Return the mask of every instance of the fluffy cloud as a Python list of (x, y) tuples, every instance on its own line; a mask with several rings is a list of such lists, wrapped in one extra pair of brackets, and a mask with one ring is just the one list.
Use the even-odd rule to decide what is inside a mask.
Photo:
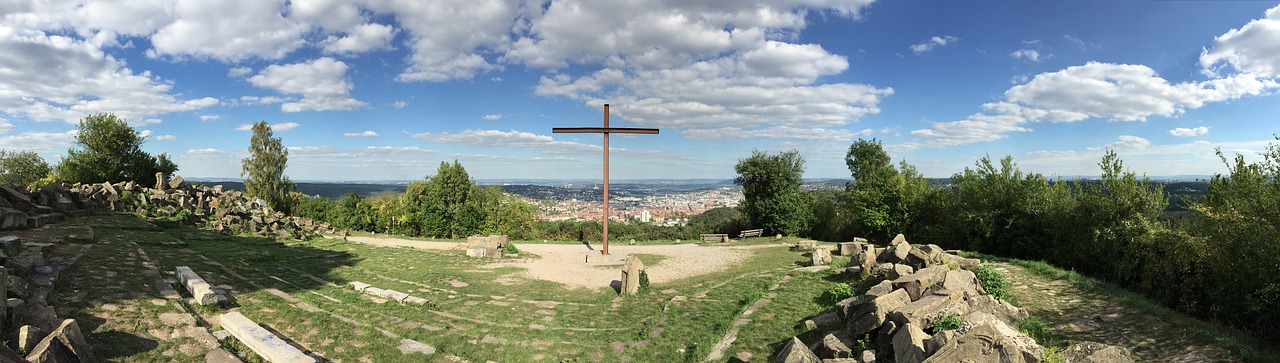
[(79, 130), (72, 130), (63, 133), (53, 132), (28, 132), (0, 137), (0, 145), (4, 145), (4, 149), (12, 151), (24, 151), (45, 152), (59, 150), (64, 150), (72, 145)]
[(1186, 137), (1190, 137), (1202, 135), (1209, 133), (1209, 128), (1204, 126), (1200, 126), (1193, 128), (1176, 128), (1169, 131), (1170, 134), (1174, 136)]
[(233, 62), (255, 57), (271, 60), (279, 59), (304, 45), (303, 34), (307, 30), (306, 26), (286, 17), (286, 0), (228, 0), (224, 1), (178, 0), (173, 10), (176, 20), (160, 28), (150, 38), (153, 47), (148, 53), (153, 56), (185, 56), (206, 57)]
[(499, 120), (508, 117), (508, 115), (504, 114), (488, 114), (483, 116), (480, 118), (487, 120)]
[(1254, 20), (1237, 29), (1233, 29), (1222, 35), (1215, 38), (1213, 45), (1201, 53), (1199, 60), (1206, 72), (1212, 74), (1228, 65), (1240, 72), (1249, 73), (1265, 77), (1280, 77), (1280, 5), (1266, 11), (1263, 18)]
[(409, 45), (412, 50), (409, 59), (409, 65), (397, 78), (403, 81), (445, 81), (453, 79), (470, 79), (479, 73), (500, 67), (479, 53), (483, 50), (496, 50), (505, 48), (510, 41), (509, 34), (517, 19), (517, 13), (524, 7), (541, 8), (541, 4), (531, 3), (526, 4), (501, 0), (442, 0), (425, 2), (416, 0), (374, 0), (368, 5), (376, 12), (391, 13), (409, 33)]
[(213, 121), (218, 120), (223, 118), (223, 116), (221, 115), (212, 114), (208, 115), (202, 115), (198, 118), (202, 121)]
[(1145, 138), (1129, 135), (1122, 135), (1118, 137), (1118, 141), (1099, 147), (1091, 147), (1087, 149), (1092, 151), (1101, 150), (1128, 151), (1135, 150), (1140, 150), (1145, 149), (1151, 146), (1151, 142)]
[(377, 24), (361, 24), (348, 31), (346, 35), (342, 37), (332, 35), (324, 41), (323, 51), (327, 53), (359, 53), (374, 50), (389, 49), (391, 41), (395, 34), (395, 28), (389, 25)]
[(356, 133), (344, 133), (343, 136), (348, 137), (376, 137), (380, 135), (378, 133), (370, 130), (365, 131)]
[(773, 139), (814, 140), (851, 141), (856, 138), (870, 136), (875, 132), (869, 128), (856, 132), (850, 130), (817, 128), (804, 128), (788, 126), (776, 126), (770, 128), (750, 130), (733, 127), (729, 127), (713, 129), (700, 129), (688, 130), (682, 133), (686, 137), (692, 139), (729, 139), (750, 138)]
[(413, 135), (413, 137), (426, 142), (484, 147), (508, 147), (530, 149), (535, 149), (547, 154), (568, 154), (598, 152), (602, 151), (602, 147), (598, 146), (565, 141), (558, 141), (549, 136), (517, 131), (483, 130), (467, 130), (456, 134), (444, 133), (421, 133)]
[(20, 29), (0, 24), (0, 109), (11, 115), (37, 120), (61, 120), (72, 124), (89, 113), (112, 112), (131, 121), (147, 119), (160, 115), (203, 108), (218, 104), (215, 98), (180, 99), (171, 93), (172, 84), (153, 76), (148, 72), (136, 73), (92, 42), (67, 36), (47, 34), (41, 31)]
[[(295, 122), (288, 122), (284, 123), (269, 124), (269, 126), (273, 131), (278, 132), (291, 130), (296, 128), (300, 126), (300, 124)], [(239, 131), (252, 131), (253, 124), (241, 124), (232, 130)]]
[(268, 66), (256, 75), (248, 79), (251, 84), (259, 87), (273, 89), (283, 93), (303, 95), (301, 100), (283, 103), (281, 109), (285, 112), (338, 110), (352, 110), (364, 107), (366, 103), (350, 97), (349, 92), (353, 87), (346, 78), (347, 64), (328, 57), (322, 57), (309, 62)]
[(915, 44), (909, 47), (915, 54), (922, 54), (932, 50), (937, 47), (945, 46), (956, 42), (960, 40), (959, 38), (949, 35), (945, 35), (941, 36), (934, 36), (920, 43)]
[(1026, 124), (1039, 121), (1054, 122), (1071, 122), (1094, 118), (1104, 118), (1116, 121), (1144, 121), (1151, 116), (1176, 116), (1187, 110), (1201, 107), (1207, 103), (1224, 101), (1260, 94), (1280, 87), (1274, 80), (1259, 79), (1248, 75), (1239, 75), (1198, 82), (1170, 83), (1146, 66), (1090, 62), (1085, 65), (1037, 75), (1028, 82), (1011, 88), (1003, 94), (1005, 101), (983, 105), (984, 111), (959, 121), (933, 123), (929, 129), (915, 130), (911, 134), (924, 139), (922, 146), (941, 147), (991, 141), (1006, 137), (1009, 132), (1030, 131)]
[(1010, 52), (1010, 56), (1016, 59), (1025, 59), (1034, 62), (1039, 62), (1041, 55), (1038, 51), (1030, 49), (1020, 49), (1011, 53)]
[(176, 140), (176, 136), (172, 135), (157, 135), (154, 139), (158, 141), (174, 141)]
[(0, 118), (0, 134), (6, 133), (10, 130), (11, 130), (13, 125), (7, 120), (3, 118)]

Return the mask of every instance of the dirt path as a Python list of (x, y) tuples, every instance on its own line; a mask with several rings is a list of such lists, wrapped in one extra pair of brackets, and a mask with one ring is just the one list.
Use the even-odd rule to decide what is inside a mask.
[[(591, 289), (608, 286), (619, 277), (620, 265), (592, 266), (609, 261), (624, 258), (629, 254), (649, 254), (662, 255), (667, 257), (655, 265), (647, 262), (646, 269), (652, 283), (662, 283), (723, 270), (740, 263), (750, 256), (752, 249), (776, 246), (774, 245), (738, 246), (702, 246), (695, 244), (661, 245), (610, 245), (611, 259), (599, 253), (599, 246), (521, 243), (517, 245), (522, 253), (533, 253), (541, 258), (526, 258), (495, 263), (484, 266), (491, 268), (509, 266), (525, 268), (527, 277), (560, 283), (572, 288), (586, 288)], [(381, 246), (406, 247), (440, 250), (465, 250), (465, 243), (421, 241), (393, 238), (350, 236), (349, 241)]]
[(1035, 275), (1021, 267), (1005, 263), (994, 263), (997, 269), (1005, 272), (1012, 285), (1012, 294), (1023, 307), (1049, 324), (1052, 331), (1071, 343), (1079, 341), (1093, 341), (1130, 348), (1138, 362), (1237, 362), (1242, 361), (1221, 347), (1202, 345), (1193, 340), (1189, 332), (1180, 331), (1162, 317), (1154, 315), (1110, 301), (1106, 297), (1080, 289), (1063, 280), (1051, 280)]

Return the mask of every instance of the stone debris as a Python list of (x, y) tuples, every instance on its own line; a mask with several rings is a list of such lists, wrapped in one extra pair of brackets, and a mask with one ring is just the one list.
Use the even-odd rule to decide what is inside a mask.
[(410, 295), (406, 293), (393, 290), (377, 288), (369, 284), (357, 281), (353, 281), (349, 283), (356, 291), (365, 293), (367, 295), (379, 298), (383, 298), (395, 301), (403, 304), (426, 305), (430, 302), (427, 299)]
[(239, 341), (252, 350), (268, 362), (277, 363), (293, 362), (298, 363), (315, 363), (315, 359), (305, 354), (279, 337), (263, 328), (238, 312), (223, 313), (219, 318), (220, 325)]
[[(943, 362), (1040, 362), (1046, 349), (1016, 329), (1018, 323), (1027, 317), (1026, 311), (994, 298), (984, 292), (974, 272), (952, 268), (979, 265), (981, 261), (958, 256), (935, 245), (910, 244), (900, 233), (884, 248), (878, 248), (862, 239), (836, 245), (842, 255), (849, 253), (852, 266), (863, 276), (878, 276), (885, 279), (864, 293), (838, 302), (834, 309), (836, 323), (843, 325), (844, 330), (819, 336), (808, 346), (794, 336), (770, 362), (815, 362), (819, 360), (835, 362), (875, 362), (874, 350), (893, 353), (894, 361), (900, 363)], [(1092, 358), (1077, 360), (1091, 362), (1116, 361), (1125, 362), (1129, 352), (1113, 347), (1082, 347), (1078, 356)], [(956, 315), (961, 318), (960, 327), (954, 331), (928, 332), (938, 320)], [(876, 338), (877, 345), (874, 349), (853, 351), (853, 341), (867, 336)], [(806, 322), (806, 330), (812, 330), (819, 324)], [(813, 251), (815, 263), (822, 249)]]
[(227, 298), (219, 294), (213, 290), (212, 286), (203, 279), (188, 266), (177, 266), (175, 269), (175, 274), (179, 281), (187, 290), (198, 304), (203, 305), (213, 305), (227, 300)]
[(77, 323), (74, 319), (66, 319), (54, 330), (40, 341), (36, 346), (32, 348), (26, 359), (32, 362), (66, 362), (97, 363), (98, 361), (92, 353), (90, 346), (86, 343)]

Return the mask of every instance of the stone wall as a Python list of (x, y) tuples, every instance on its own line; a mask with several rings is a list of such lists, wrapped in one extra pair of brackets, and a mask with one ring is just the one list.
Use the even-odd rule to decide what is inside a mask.
[(28, 190), (19, 186), (0, 186), (0, 230), (38, 227), (58, 220), (67, 215), (80, 216), (96, 211), (132, 212), (157, 224), (175, 223), (200, 225), (215, 230), (233, 233), (251, 233), (266, 236), (300, 239), (327, 233), (337, 234), (343, 231), (324, 223), (316, 223), (309, 219), (287, 216), (271, 209), (261, 200), (251, 200), (239, 191), (225, 190), (221, 187), (196, 186), (185, 182), (179, 175), (168, 181), (159, 174), (156, 187), (145, 187), (132, 182), (84, 184), (54, 183), (37, 190)]

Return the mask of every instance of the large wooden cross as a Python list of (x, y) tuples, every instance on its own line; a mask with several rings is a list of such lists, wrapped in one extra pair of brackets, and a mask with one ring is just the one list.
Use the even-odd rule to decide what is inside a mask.
[(608, 249), (609, 203), (609, 135), (612, 133), (635, 134), (658, 134), (660, 130), (649, 128), (613, 128), (609, 127), (609, 104), (604, 104), (604, 119), (602, 128), (553, 128), (553, 133), (596, 133), (603, 134), (603, 210), (602, 255), (609, 255)]

